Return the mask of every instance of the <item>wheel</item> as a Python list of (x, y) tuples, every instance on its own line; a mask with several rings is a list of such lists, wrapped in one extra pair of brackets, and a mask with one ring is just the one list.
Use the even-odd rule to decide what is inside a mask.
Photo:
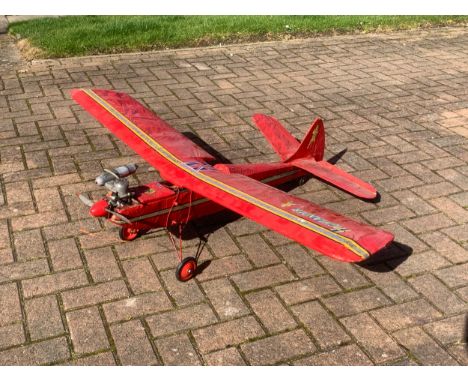
[(139, 236), (140, 231), (136, 228), (134, 228), (130, 226), (121, 226), (119, 230), (119, 236), (121, 240), (127, 241), (131, 241), (135, 239)]
[(186, 257), (179, 263), (176, 269), (176, 277), (178, 281), (184, 282), (189, 280), (195, 275), (197, 267), (197, 260), (193, 257)]

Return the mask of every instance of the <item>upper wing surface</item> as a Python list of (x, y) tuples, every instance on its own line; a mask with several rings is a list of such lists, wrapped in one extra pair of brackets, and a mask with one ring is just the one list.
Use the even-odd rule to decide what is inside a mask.
[[(139, 127), (145, 134), (159, 142), (161, 146), (171, 151), (172, 154), (183, 161), (194, 159), (198, 160), (213, 161), (216, 159), (182, 134), (130, 96), (126, 94), (107, 90), (95, 89), (80, 89), (72, 91), (72, 98), (95, 117), (99, 121), (105, 125), (120, 138), (119, 133), (115, 130), (119, 129), (119, 125), (110, 118), (108, 108), (110, 107), (118, 112), (119, 114)], [(132, 142), (124, 141), (131, 146)], [(139, 144), (136, 140), (133, 144)], [(121, 117), (116, 117), (113, 119), (118, 119)]]

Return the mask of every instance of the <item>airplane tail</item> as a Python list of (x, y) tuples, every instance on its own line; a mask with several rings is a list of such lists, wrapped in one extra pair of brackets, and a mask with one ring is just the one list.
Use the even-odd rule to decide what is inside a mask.
[(323, 122), (320, 118), (316, 118), (301, 143), (295, 138), (273, 117), (260, 114), (256, 114), (252, 117), (254, 122), (274, 149), (285, 163), (298, 159), (313, 159), (317, 161), (323, 160), (325, 144), (325, 136)]
[(323, 122), (319, 117), (315, 120), (306, 134), (303, 140), (299, 143), (275, 118), (256, 113), (252, 118), (256, 124), (281, 158), (284, 164), (288, 164), (306, 171), (316, 177), (358, 197), (365, 199), (375, 199), (377, 195), (376, 189), (371, 185), (348, 173), (336, 166), (323, 160), (325, 144), (325, 135)]

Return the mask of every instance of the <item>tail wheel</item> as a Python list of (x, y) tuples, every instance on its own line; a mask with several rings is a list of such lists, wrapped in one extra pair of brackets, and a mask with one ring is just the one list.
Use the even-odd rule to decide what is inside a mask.
[(195, 275), (197, 268), (197, 260), (193, 257), (186, 257), (179, 263), (176, 269), (176, 277), (178, 281), (184, 282), (189, 280)]
[(137, 229), (133, 227), (129, 226), (121, 226), (119, 230), (119, 236), (121, 240), (126, 241), (131, 241), (135, 239), (139, 236), (140, 231)]

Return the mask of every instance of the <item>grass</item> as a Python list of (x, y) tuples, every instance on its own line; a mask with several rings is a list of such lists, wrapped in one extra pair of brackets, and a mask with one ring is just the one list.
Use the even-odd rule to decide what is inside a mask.
[(20, 37), (23, 50), (28, 58), (51, 58), (112, 53), (213, 45), (255, 41), (278, 40), (287, 38), (306, 37), (324, 34), (369, 32), (464, 24), (468, 23), (468, 16), (68, 16), (66, 17), (37, 19), (10, 24), (9, 32)]

